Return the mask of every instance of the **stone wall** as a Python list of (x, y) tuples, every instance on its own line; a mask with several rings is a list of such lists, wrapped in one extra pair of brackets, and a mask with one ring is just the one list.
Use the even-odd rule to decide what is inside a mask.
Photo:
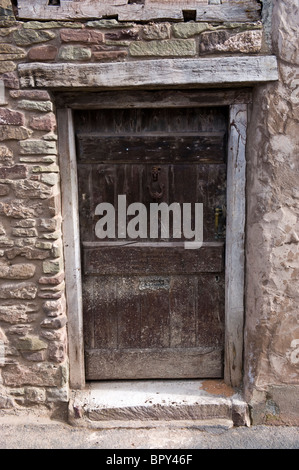
[(299, 331), (298, 312), (299, 298), (298, 294), (299, 268), (299, 225), (298, 221), (299, 199), (298, 185), (299, 177), (299, 162), (298, 158), (299, 144), (299, 115), (298, 111), (299, 97), (299, 60), (298, 37), (299, 9), (295, 2), (290, 0), (282, 2), (278, 0), (273, 2), (273, 17), (272, 26), (273, 50), (279, 61), (279, 82), (259, 87), (255, 90), (249, 135), (248, 160), (247, 246), (245, 352), (245, 378), (247, 396), (253, 407), (254, 422), (281, 423), (299, 422)]
[[(31, 62), (56, 63), (92, 63), (157, 58), (186, 58), (269, 53), (269, 9), (263, 11), (267, 29), (260, 23), (217, 23), (189, 22), (121, 23), (114, 19), (91, 21), (16, 21), (8, 0), (1, 0), (0, 47), (0, 344), (0, 408), (2, 412), (43, 411), (59, 417), (67, 405), (69, 388), (67, 344), (67, 318), (61, 226), (60, 189), (55, 103), (51, 91), (21, 88), (17, 68), (19, 64)], [(295, 46), (299, 12), (291, 0), (283, 2), (275, 0), (273, 14), (273, 32), (274, 50), (280, 62), (280, 82), (255, 88), (249, 133), (248, 158), (248, 203), (245, 356), (244, 377), (246, 396), (253, 407), (253, 422), (294, 422), (299, 419), (299, 404), (294, 402), (294, 387), (299, 383), (298, 364), (299, 329), (298, 324), (298, 202), (296, 149), (298, 117), (295, 113), (298, 102), (298, 50)], [(288, 403), (297, 406), (290, 411), (281, 397), (287, 393), (290, 397)]]

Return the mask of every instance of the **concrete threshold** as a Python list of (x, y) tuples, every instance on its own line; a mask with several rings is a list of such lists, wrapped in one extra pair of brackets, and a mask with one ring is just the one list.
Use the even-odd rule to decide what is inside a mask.
[(227, 429), (234, 426), (249, 426), (250, 422), (248, 406), (242, 398), (241, 394), (229, 387), (221, 380), (140, 380), (136, 381), (115, 381), (91, 382), (87, 384), (85, 390), (72, 391), (69, 406), (69, 423), (75, 426), (97, 428), (115, 428), (128, 427), (135, 428), (154, 427), (168, 425), (200, 428), (204, 429), (208, 427), (219, 427)]

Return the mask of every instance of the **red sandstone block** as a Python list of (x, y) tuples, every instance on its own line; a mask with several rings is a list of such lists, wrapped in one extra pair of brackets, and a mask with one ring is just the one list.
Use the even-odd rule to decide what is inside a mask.
[(50, 45), (45, 45), (47, 46), (39, 46), (33, 47), (29, 50), (28, 57), (30, 60), (41, 61), (45, 61), (54, 60), (56, 57), (58, 49), (54, 46)]
[(4, 82), (4, 84), (6, 88), (15, 89), (19, 89), (20, 87), (20, 85), (18, 77), (16, 73), (14, 72), (8, 72), (3, 74), (2, 78)]
[(10, 92), (10, 96), (15, 99), (20, 98), (31, 100), (38, 100), (47, 101), (51, 99), (49, 94), (47, 91), (43, 90), (11, 90)]
[(16, 111), (11, 110), (7, 108), (0, 108), (0, 125), (6, 125), (21, 126), (25, 124), (25, 118), (23, 113)]
[(53, 113), (49, 113), (40, 117), (32, 117), (29, 123), (29, 126), (33, 129), (38, 130), (51, 131), (55, 130), (56, 126), (56, 119), (54, 114)]
[(119, 58), (123, 58), (127, 56), (128, 55), (127, 51), (111, 51), (107, 52), (103, 51), (101, 52), (94, 52), (93, 55), (94, 59), (97, 60), (114, 60)]
[(104, 37), (102, 33), (97, 31), (81, 30), (64, 29), (60, 31), (60, 36), (62, 41), (65, 42), (70, 42), (91, 43), (96, 43), (103, 42)]
[(22, 179), (26, 178), (27, 174), (27, 170), (25, 166), (23, 165), (14, 165), (16, 166), (8, 167), (1, 167), (0, 170), (0, 179)]

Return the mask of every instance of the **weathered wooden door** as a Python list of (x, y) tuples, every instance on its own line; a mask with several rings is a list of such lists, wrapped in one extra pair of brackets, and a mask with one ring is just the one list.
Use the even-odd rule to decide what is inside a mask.
[[(80, 223), (83, 284), (83, 304), (86, 374), (87, 380), (114, 379), (187, 378), (221, 377), (223, 373), (224, 331), (224, 247), (225, 227), (223, 223), (225, 208), (226, 180), (226, 140), (227, 108), (174, 108), (155, 108), (111, 109), (76, 111), (74, 115), (77, 147)], [(184, 238), (173, 238), (170, 213), (170, 237), (161, 239), (160, 232), (155, 239), (151, 238), (149, 229), (143, 239), (122, 238), (118, 237), (119, 195), (126, 195), (126, 207), (135, 202), (142, 203), (149, 212), (150, 203), (179, 203), (183, 209), (183, 203), (203, 203), (203, 246), (199, 249), (184, 249)], [(96, 213), (97, 205), (103, 202), (110, 203), (115, 209), (115, 238), (99, 239), (96, 234), (96, 225), (100, 218)], [(132, 215), (126, 215), (126, 223), (133, 219)], [(195, 220), (195, 210), (191, 213)]]

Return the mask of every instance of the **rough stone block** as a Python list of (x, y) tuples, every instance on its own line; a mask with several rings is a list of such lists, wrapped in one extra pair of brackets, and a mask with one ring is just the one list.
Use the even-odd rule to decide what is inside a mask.
[(69, 400), (69, 389), (68, 387), (65, 387), (61, 388), (48, 388), (47, 391), (47, 401), (50, 402), (60, 402), (67, 403)]
[(174, 37), (183, 39), (198, 35), (205, 31), (210, 29), (212, 27), (207, 23), (195, 23), (190, 22), (186, 23), (172, 24), (172, 30)]
[(56, 240), (61, 238), (61, 230), (57, 230), (57, 231), (47, 233), (47, 232), (41, 234), (40, 236), (43, 238), (51, 240)]
[(37, 43), (45, 42), (55, 38), (56, 34), (54, 32), (44, 31), (38, 31), (26, 29), (21, 29), (23, 30), (18, 30), (13, 33), (13, 37), (15, 41), (15, 43), (19, 46), (26, 46)]
[(54, 329), (60, 329), (64, 327), (66, 325), (67, 321), (67, 317), (64, 315), (60, 315), (60, 316), (52, 318), (47, 318), (41, 322), (40, 326), (43, 328)]
[[(5, 184), (0, 184), (0, 196), (5, 196), (9, 194), (9, 187)], [(0, 234), (1, 234), (5, 233), (2, 231), (3, 229), (1, 225)]]
[(47, 61), (54, 60), (56, 57), (58, 50), (58, 48), (54, 46), (50, 45), (46, 45), (44, 46), (39, 46), (33, 47), (29, 50), (28, 55), (28, 59), (32, 60), (33, 61)]
[(135, 42), (130, 45), (129, 49), (131, 56), (142, 56), (173, 57), (177, 56), (182, 57), (192, 56), (196, 55), (196, 45), (194, 39), (174, 39), (172, 40), (157, 41), (145, 42)]
[(15, 344), (17, 348), (17, 349), (27, 351), (37, 351), (48, 348), (48, 344), (37, 336), (26, 336), (18, 339), (17, 343)]
[(35, 284), (31, 283), (27, 283), (5, 284), (5, 283), (0, 286), (0, 298), (3, 299), (34, 299), (36, 296), (37, 292), (37, 288)]
[(61, 41), (64, 42), (70, 42), (89, 43), (93, 43), (97, 44), (98, 43), (103, 42), (104, 37), (102, 33), (97, 31), (84, 30), (80, 30), (62, 29), (60, 32)]
[(13, 228), (12, 231), (12, 235), (18, 237), (37, 237), (38, 235), (38, 233), (36, 229), (34, 228)]
[(13, 226), (18, 227), (28, 228), (35, 227), (36, 225), (36, 220), (34, 219), (25, 219), (27, 220), (22, 220), (14, 222), (13, 225)]
[(1, 163), (6, 162), (11, 162), (13, 155), (12, 151), (6, 146), (4, 145), (0, 145), (0, 161)]
[(6, 108), (0, 108), (0, 125), (6, 125), (21, 126), (25, 124), (25, 117), (23, 113)]
[(49, 132), (49, 133), (44, 135), (43, 138), (43, 140), (52, 141), (57, 141), (58, 139), (58, 135), (54, 132)]
[(246, 31), (235, 34), (233, 34), (227, 31), (215, 31), (202, 33), (200, 37), (199, 48), (201, 53), (223, 52), (238, 53), (256, 53), (260, 52), (262, 44), (262, 30), (253, 30), (251, 31)]
[(52, 317), (57, 317), (63, 314), (65, 309), (65, 300), (61, 299), (57, 300), (48, 300), (44, 302), (43, 303), (42, 308), (43, 306), (43, 310), (47, 316)]
[(30, 367), (17, 364), (13, 364), (6, 367), (3, 373), (4, 385), (17, 387), (30, 384), (32, 386), (59, 387), (64, 386), (67, 380), (68, 376), (67, 370), (65, 366), (61, 365), (42, 363), (43, 364), (33, 365)]
[(41, 175), (41, 181), (46, 184), (50, 186), (55, 186), (59, 181), (59, 175), (55, 173), (46, 173)]
[(85, 47), (77, 46), (65, 46), (60, 49), (59, 54), (59, 59), (64, 60), (78, 61), (90, 59), (92, 54), (90, 49)]
[(0, 246), (3, 247), (10, 247), (14, 246), (14, 241), (9, 238), (5, 236), (0, 236)]
[(93, 56), (95, 60), (116, 60), (121, 58), (125, 58), (128, 54), (128, 52), (124, 50), (119, 50), (117, 51), (113, 50), (111, 51), (97, 51), (93, 52)]
[(46, 355), (46, 350), (42, 350), (38, 351), (21, 351), (23, 357), (28, 361), (40, 362), (44, 362), (46, 359), (47, 353)]
[(0, 409), (8, 409), (16, 407), (13, 401), (10, 397), (5, 396), (4, 394), (0, 394)]
[(73, 29), (76, 28), (82, 28), (82, 23), (69, 22), (57, 21), (49, 21), (45, 22), (33, 21), (28, 21), (23, 24), (23, 28), (26, 29), (35, 29), (33, 30), (47, 29), (68, 28), (68, 27)]
[(134, 26), (134, 23), (121, 23), (119, 22), (115, 19), (103, 19), (101, 20), (96, 20), (88, 21), (86, 24), (87, 27), (93, 28), (97, 28), (101, 29), (103, 28), (108, 29), (113, 28), (111, 29), (120, 28), (129, 28)]
[(14, 243), (15, 247), (20, 247), (22, 248), (30, 246), (33, 247), (36, 239), (35, 237), (20, 237), (18, 238), (14, 238)]
[(146, 40), (158, 40), (169, 39), (171, 35), (171, 27), (170, 23), (154, 23), (143, 26), (142, 31), (142, 38)]
[(0, 215), (5, 215), (5, 216), (19, 219), (24, 218), (31, 217), (35, 215), (35, 211), (27, 206), (26, 206), (16, 199), (15, 201), (7, 202), (0, 202)]
[[(43, 284), (40, 288), (40, 291), (46, 291), (54, 293), (56, 293), (64, 291), (65, 287), (65, 283), (64, 281), (57, 285), (50, 285), (44, 286)], [(61, 297), (62, 296), (58, 297), (61, 298)]]
[(63, 341), (66, 333), (66, 327), (63, 327), (63, 328), (56, 330), (52, 329), (42, 329), (40, 335), (42, 337), (48, 340), (49, 341)]
[(20, 87), (19, 79), (16, 73), (14, 72), (8, 72), (3, 74), (2, 78), (4, 82), (5, 87), (7, 88), (14, 89), (19, 89)]
[(57, 292), (54, 292), (50, 291), (46, 292), (45, 289), (41, 289), (41, 292), (39, 292), (38, 296), (43, 299), (60, 299), (62, 297), (62, 293), (61, 291)]
[(3, 305), (3, 302), (1, 302), (0, 309), (0, 320), (6, 323), (12, 324), (25, 323), (29, 323), (35, 320), (35, 315), (38, 310), (38, 306), (32, 302), (16, 303), (18, 304), (11, 304), (11, 300), (7, 305)]
[(50, 250), (52, 247), (52, 242), (44, 241), (42, 241), (38, 240), (37, 242), (36, 240), (35, 247), (43, 250)]
[(22, 59), (26, 57), (27, 53), (22, 49), (11, 44), (2, 44), (4, 43), (0, 44), (0, 60), (4, 60), (6, 61)]
[(18, 108), (27, 110), (32, 111), (45, 112), (49, 112), (53, 110), (53, 105), (51, 101), (40, 101), (24, 100), (20, 100), (18, 104)]
[(39, 229), (42, 231), (54, 231), (58, 229), (60, 229), (61, 222), (61, 218), (52, 218), (48, 219), (40, 219), (39, 224)]
[(32, 173), (58, 173), (59, 171), (59, 166), (55, 164), (52, 164), (48, 165), (37, 165), (32, 167)]
[(50, 100), (50, 97), (49, 93), (45, 90), (11, 90), (9, 94), (13, 98), (17, 99), (22, 98), (30, 100), (37, 100), (46, 101)]
[[(57, 163), (57, 156), (55, 155), (44, 156), (42, 155), (31, 155), (29, 156), (20, 156), (19, 158), (20, 162), (25, 163), (35, 163), (33, 164), (41, 163), (48, 164), (53, 163)], [(31, 175), (30, 179), (33, 180), (38, 181), (41, 179), (36, 175)]]
[(66, 344), (65, 343), (53, 341), (49, 345), (48, 352), (48, 356), (49, 360), (50, 360), (57, 363), (61, 363), (65, 361), (67, 356)]
[(0, 74), (6, 73), (7, 72), (11, 72), (15, 70), (17, 66), (15, 62), (7, 60), (5, 61), (2, 60), (0, 63)]
[(57, 259), (55, 260), (50, 260), (44, 261), (43, 266), (43, 272), (46, 274), (56, 274), (60, 272), (62, 268), (62, 261), (61, 259)]
[(4, 167), (0, 167), (0, 179), (9, 179), (7, 180), (16, 179), (23, 179), (27, 177), (27, 169), (25, 165), (14, 165), (16, 166)]
[(11, 140), (23, 140), (27, 139), (32, 135), (32, 131), (23, 126), (18, 126), (20, 127), (14, 126), (13, 126), (4, 125), (0, 126), (0, 141)]
[(10, 184), (17, 198), (23, 198), (46, 199), (52, 195), (52, 190), (46, 185), (38, 181), (34, 181), (26, 179), (27, 180), (15, 181)]
[(28, 404), (37, 404), (44, 403), (46, 400), (46, 393), (45, 389), (38, 387), (40, 388), (34, 387), (26, 387), (25, 392), (25, 403)]
[(56, 143), (54, 142), (49, 141), (33, 140), (27, 140), (29, 141), (20, 142), (21, 152), (21, 154), (39, 154), (52, 155), (56, 155), (57, 153)]
[[(64, 279), (64, 274), (63, 272), (59, 274), (52, 276), (44, 276), (39, 279), (39, 283), (45, 285), (59, 285)], [(47, 303), (47, 302), (46, 301), (44, 306), (46, 309)], [(57, 307), (56, 302), (55, 305), (54, 309), (58, 308)]]
[(21, 264), (17, 264), (9, 266), (0, 264), (0, 278), (9, 279), (14, 279), (18, 280), (23, 279), (28, 279), (33, 277), (35, 273), (36, 269), (35, 265), (27, 263), (19, 263)]
[(33, 129), (39, 130), (50, 131), (54, 131), (56, 128), (56, 118), (54, 114), (50, 113), (40, 117), (32, 117), (29, 122), (29, 126)]
[(25, 247), (15, 247), (8, 250), (6, 250), (6, 256), (9, 260), (13, 259), (17, 256), (22, 256), (26, 258), (26, 259), (43, 260), (49, 257), (50, 255), (48, 251), (41, 250), (29, 246)]

